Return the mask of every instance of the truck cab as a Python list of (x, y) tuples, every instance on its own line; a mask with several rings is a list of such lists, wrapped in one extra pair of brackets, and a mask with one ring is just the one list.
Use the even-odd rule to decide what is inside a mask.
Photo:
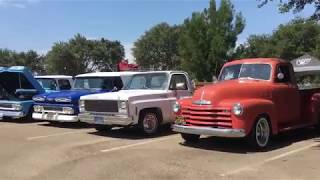
[(42, 87), (33, 76), (29, 69), (25, 67), (21, 66), (13, 66), (8, 68), (0, 67), (0, 118), (5, 117), (17, 119), (20, 118), (31, 118), (33, 103), (32, 97), (37, 94), (45, 92)]
[(282, 131), (318, 124), (320, 115), (319, 107), (320, 103), (320, 88), (308, 89), (299, 89), (296, 82), (293, 68), (290, 62), (284, 60), (272, 58), (257, 58), (255, 59), (248, 59), (238, 60), (226, 63), (222, 69), (217, 83), (205, 86), (197, 90), (192, 97), (177, 101), (173, 108), (176, 113), (176, 120), (173, 126), (174, 131), (181, 133), (183, 139), (187, 141), (197, 141), (201, 135), (237, 138), (246, 138), (251, 145), (259, 149), (265, 148), (269, 143), (271, 135), (275, 135)]
[(45, 75), (41, 76), (35, 76), (35, 77), (41, 85), (46, 91), (47, 92), (53, 92), (65, 90), (70, 90), (72, 86), (73, 82), (73, 78), (72, 76), (58, 75)]
[(187, 73), (178, 71), (155, 71), (153, 72), (144, 72), (133, 75), (124, 88), (124, 89), (117, 92), (94, 95), (81, 96), (80, 101), (80, 112), (79, 117), (80, 121), (96, 125), (96, 130), (106, 130), (116, 126), (120, 127), (127, 126), (138, 126), (145, 135), (156, 134), (161, 124), (168, 124), (173, 122), (175, 115), (171, 108), (175, 101), (179, 99), (191, 96), (193, 92), (193, 86)]
[(75, 78), (72, 90), (67, 90), (56, 92), (51, 92), (37, 95), (33, 97), (34, 102), (35, 100), (34, 111), (32, 117), (38, 120), (56, 121), (63, 122), (78, 122), (79, 105), (78, 103), (81, 96), (91, 94), (95, 94), (121, 90), (126, 81), (131, 75), (135, 74), (135, 72), (98, 72), (96, 73), (90, 73), (78, 75)]

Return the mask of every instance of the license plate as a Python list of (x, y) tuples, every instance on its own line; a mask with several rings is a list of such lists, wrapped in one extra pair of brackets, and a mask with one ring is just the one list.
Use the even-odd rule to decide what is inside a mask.
[(103, 124), (103, 117), (94, 117), (94, 120), (95, 124)]
[(175, 124), (180, 125), (185, 125), (185, 121), (184, 117), (180, 116), (176, 116), (175, 123)]
[(54, 118), (54, 113), (48, 113), (47, 116), (48, 119), (51, 120)]

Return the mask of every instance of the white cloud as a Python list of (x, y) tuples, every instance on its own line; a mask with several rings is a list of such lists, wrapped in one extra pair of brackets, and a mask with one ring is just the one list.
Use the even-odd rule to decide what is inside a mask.
[(26, 8), (28, 4), (33, 3), (39, 2), (41, 0), (0, 0), (0, 7), (13, 7), (22, 9)]
[(134, 43), (128, 42), (127, 43), (123, 43), (123, 44), (125, 51), (125, 58), (129, 60), (130, 63), (134, 63), (135, 62), (135, 58), (134, 60), (132, 49), (134, 45)]

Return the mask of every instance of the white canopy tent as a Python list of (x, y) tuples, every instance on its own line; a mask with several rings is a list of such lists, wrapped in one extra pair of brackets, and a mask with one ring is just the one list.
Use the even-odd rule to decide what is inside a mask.
[(294, 71), (299, 74), (320, 74), (320, 60), (315, 57), (312, 56), (308, 54), (306, 54), (298, 58), (291, 61), (292, 64), (294, 68)]

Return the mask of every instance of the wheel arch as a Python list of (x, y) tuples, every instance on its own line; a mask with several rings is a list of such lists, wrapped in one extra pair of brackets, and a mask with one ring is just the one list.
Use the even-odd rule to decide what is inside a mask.
[(149, 112), (147, 111), (156, 112), (159, 117), (160, 125), (163, 121), (163, 116), (161, 108), (157, 107), (147, 107), (149, 108), (144, 108), (140, 110), (138, 114), (139, 114), (138, 117), (139, 117), (138, 120), (140, 121), (143, 117), (144, 113)]

